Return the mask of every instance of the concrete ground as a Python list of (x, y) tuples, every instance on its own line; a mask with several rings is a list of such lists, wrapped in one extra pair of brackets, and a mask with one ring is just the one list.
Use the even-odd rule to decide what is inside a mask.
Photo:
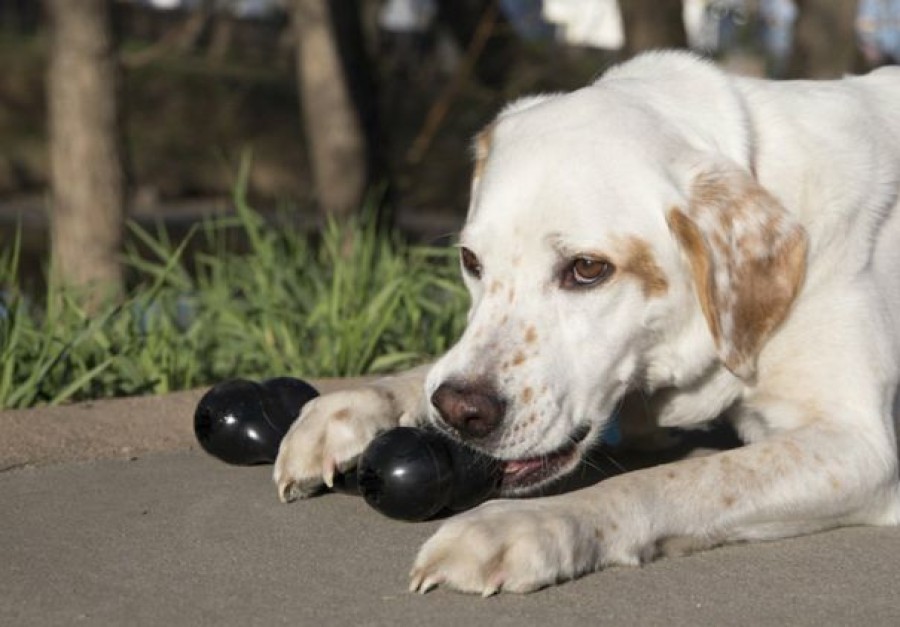
[(0, 625), (244, 625), (267, 624), (324, 625), (628, 625), (900, 625), (897, 579), (900, 572), (900, 529), (850, 528), (787, 541), (723, 548), (689, 557), (659, 561), (640, 568), (616, 568), (526, 596), (501, 595), (488, 600), (439, 590), (423, 596), (406, 592), (408, 569), (418, 547), (440, 524), (389, 521), (352, 496), (332, 495), (288, 506), (278, 503), (268, 467), (230, 467), (206, 455), (195, 446), (190, 421), (199, 392), (160, 397), (106, 401), (66, 407), (0, 413)]

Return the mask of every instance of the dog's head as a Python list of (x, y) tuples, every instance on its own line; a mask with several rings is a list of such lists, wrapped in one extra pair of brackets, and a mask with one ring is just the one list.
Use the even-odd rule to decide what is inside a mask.
[(803, 278), (806, 248), (804, 232), (777, 201), (729, 156), (704, 150), (664, 115), (611, 89), (594, 86), (569, 95), (531, 99), (514, 104), (476, 138), (476, 160), (469, 217), (460, 237), (461, 272), (473, 298), (467, 328), (459, 342), (433, 367), (426, 384), (433, 422), (506, 462), (506, 493), (527, 492), (569, 471), (603, 431), (621, 398), (631, 388), (687, 385), (719, 362), (740, 378), (752, 377), (757, 353), (786, 314)]

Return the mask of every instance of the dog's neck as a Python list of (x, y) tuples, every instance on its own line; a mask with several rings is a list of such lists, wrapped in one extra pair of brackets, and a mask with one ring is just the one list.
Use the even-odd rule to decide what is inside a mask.
[(642, 382), (645, 390), (651, 392), (667, 387), (686, 387), (701, 377), (718, 359), (713, 339), (699, 306), (690, 307), (691, 312), (689, 316), (683, 318), (678, 326), (665, 326), (657, 331), (653, 346), (647, 351)]
[(660, 341), (648, 351), (643, 374), (643, 388), (651, 399), (650, 403), (658, 425), (669, 426), (696, 424), (714, 419), (735, 402), (744, 388), (744, 382), (733, 374), (721, 363), (711, 334), (699, 306), (689, 307), (690, 313), (678, 327), (660, 329)]

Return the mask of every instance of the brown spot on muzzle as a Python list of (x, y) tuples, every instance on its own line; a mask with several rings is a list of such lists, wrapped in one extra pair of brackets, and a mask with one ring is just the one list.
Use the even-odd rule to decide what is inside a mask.
[(534, 393), (533, 389), (530, 387), (525, 387), (522, 392), (521, 396), (521, 400), (523, 404), (527, 404), (533, 399)]

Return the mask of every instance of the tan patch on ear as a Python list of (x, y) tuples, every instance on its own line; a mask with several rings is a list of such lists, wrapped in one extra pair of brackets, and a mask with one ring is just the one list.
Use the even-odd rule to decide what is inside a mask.
[(653, 297), (660, 296), (666, 293), (668, 289), (668, 282), (664, 273), (656, 262), (652, 250), (647, 242), (637, 237), (631, 237), (626, 241), (622, 264), (619, 270), (637, 278), (642, 287), (642, 291), (646, 297)]
[(672, 208), (669, 213), (667, 219), (669, 227), (679, 242), (689, 262), (701, 308), (717, 347), (721, 342), (721, 331), (718, 312), (716, 308), (715, 287), (712, 275), (712, 262), (710, 254), (699, 227), (690, 218), (677, 208)]
[[(786, 222), (786, 212), (774, 197), (747, 174), (736, 169), (725, 171), (715, 170), (697, 175), (691, 189), (690, 212), (692, 216), (707, 219), (705, 234), (715, 252), (727, 257), (732, 264), (753, 257), (766, 257), (777, 236), (778, 231)], [(741, 230), (740, 236), (735, 233), (735, 226)]]
[(735, 282), (739, 289), (738, 304), (733, 311), (734, 334), (732, 359), (740, 360), (757, 353), (762, 338), (766, 338), (784, 319), (788, 306), (793, 301), (803, 281), (807, 248), (805, 233), (799, 231), (789, 235), (770, 258), (754, 259), (735, 269)]
[(476, 135), (475, 142), (475, 161), (473, 175), (473, 179), (476, 181), (482, 177), (490, 149), (493, 141), (494, 123), (491, 123)]
[(805, 277), (807, 246), (806, 232), (781, 203), (746, 172), (731, 164), (719, 164), (695, 177), (690, 192), (690, 204), (686, 211), (672, 209), (667, 216), (670, 228), (688, 259), (703, 313), (708, 323), (723, 363), (736, 375), (746, 378), (753, 375), (757, 355), (768, 338), (786, 317)]

